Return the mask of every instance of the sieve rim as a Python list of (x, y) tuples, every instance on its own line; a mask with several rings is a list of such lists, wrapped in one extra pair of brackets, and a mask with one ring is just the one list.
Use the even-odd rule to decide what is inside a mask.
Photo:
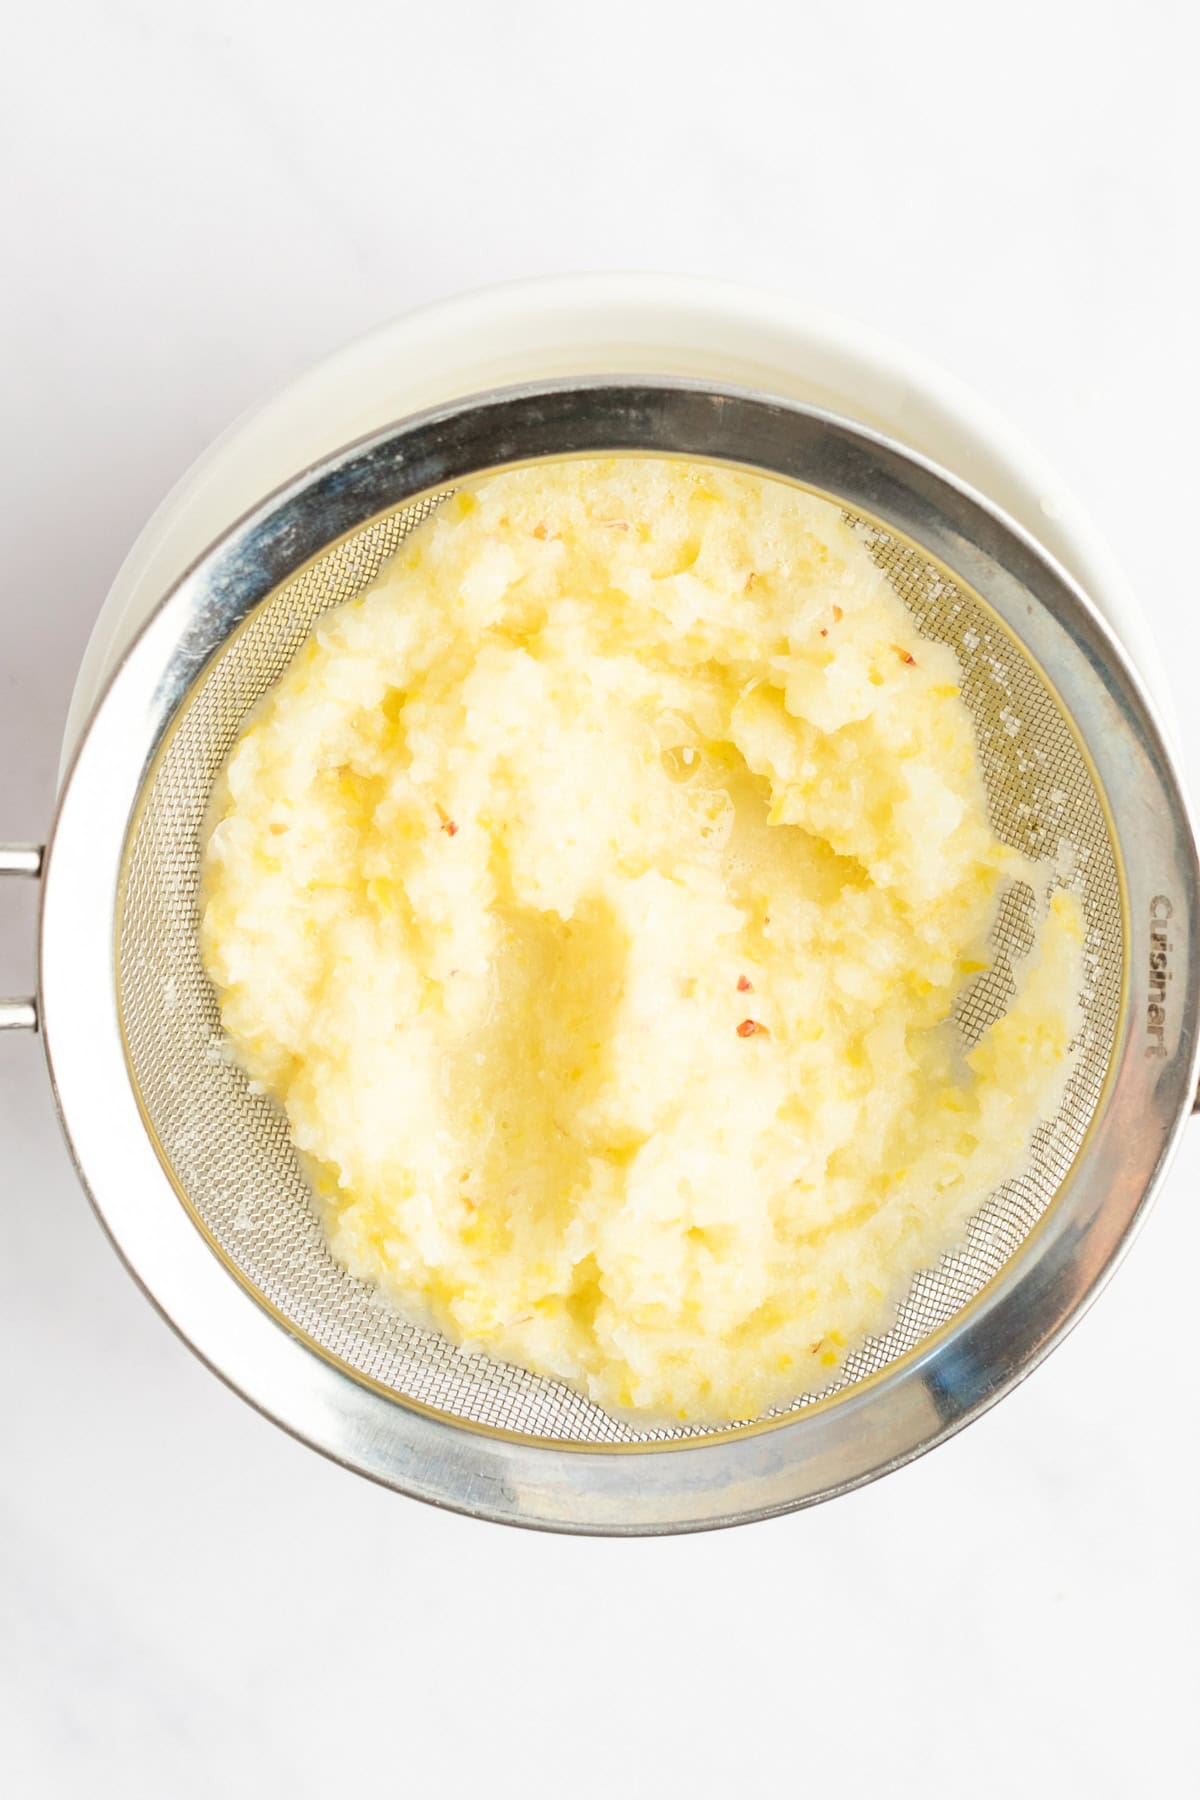
[[(1061, 1338), (1113, 1268), (1163, 1174), (1194, 1091), (1196, 853), (1181, 784), (1150, 704), (1117, 641), (1073, 583), (1027, 535), (953, 477), (883, 437), (808, 406), (715, 383), (637, 379), (542, 383), (457, 402), (375, 434), (309, 469), (226, 533), (164, 598), (101, 696), (64, 787), (43, 890), (42, 1011), (55, 1094), (81, 1178), (118, 1249), (153, 1300), (203, 1359), (263, 1411), (337, 1460), (410, 1493), (478, 1515), (559, 1529), (616, 1532), (694, 1529), (781, 1512), (860, 1485), (939, 1442), (1006, 1392)], [(1131, 1007), (1124, 1008), (1108, 1086), (1137, 1136), (1140, 1183), (1128, 1170), (1095, 1205), (1081, 1243), (1052, 1251), (1095, 1127), (1112, 1109), (1100, 1107), (1061, 1194), (1014, 1259), (957, 1318), (903, 1359), (823, 1406), (719, 1438), (640, 1448), (638, 1457), (499, 1436), (371, 1391), (289, 1333), (220, 1264), (181, 1206), (143, 1128), (114, 1156), (113, 1126), (137, 1101), (121, 1047), (114, 950), (125, 840), (158, 748), (202, 669), (255, 604), (345, 533), (466, 475), (543, 457), (615, 453), (692, 455), (755, 468), (828, 495), (906, 536), (1016, 629), (1009, 611), (1027, 611), (1016, 634), (1077, 726), (1076, 710), (1026, 633), (1033, 629), (1056, 658), (1081, 657), (1141, 759), (1135, 778), (1124, 771), (1133, 823), (1176, 880), (1185, 937), (1175, 1051), (1156, 1083), (1138, 1082), (1128, 1043)], [(947, 1348), (972, 1338), (972, 1375), (947, 1382)], [(1126, 910), (1126, 981), (1134, 964), (1138, 893)], [(83, 1040), (103, 1042), (101, 1094)], [(813, 1441), (821, 1412), (844, 1428)], [(79, 892), (90, 891), (96, 901), (81, 932)], [(879, 1451), (863, 1459), (861, 1441), (880, 1426)], [(1118, 868), (1144, 878), (1115, 839)], [(972, 558), (1009, 610), (973, 575)], [(1111, 788), (1098, 769), (1097, 789), (1111, 809)], [(623, 1482), (612, 1475), (619, 1463), (638, 1472)], [(1028, 592), (1044, 602), (1035, 618)]]

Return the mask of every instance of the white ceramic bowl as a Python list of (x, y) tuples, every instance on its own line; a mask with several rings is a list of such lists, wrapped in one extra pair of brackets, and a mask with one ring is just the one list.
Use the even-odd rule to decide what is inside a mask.
[[(195, 466), (148, 526), (117, 580), (86, 656), (67, 732), (68, 752), (99, 699), (60, 799), (43, 894), (39, 997), (45, 1043), (67, 1135), (100, 1215), (146, 1290), (200, 1355), (265, 1412), (329, 1455), (402, 1491), (489, 1518), (566, 1530), (671, 1532), (760, 1517), (847, 1490), (940, 1441), (1006, 1392), (1061, 1338), (1123, 1253), (1168, 1163), (1192, 1103), (1200, 1058), (1200, 874), (1186, 801), (1144, 691), (1165, 692), (1147, 630), (1093, 528), (1032, 451), (957, 383), (857, 329), (735, 288), (641, 277), (602, 277), (505, 288), (430, 308), (349, 347), (236, 427)], [(894, 529), (930, 550), (966, 548), (983, 597), (1021, 641), (1080, 730), (1117, 847), (1105, 930), (1121, 930), (1122, 1009), (1099, 1105), (1051, 1208), (970, 1304), (872, 1379), (798, 1415), (699, 1444), (641, 1444), (624, 1453), (519, 1431), (487, 1431), (363, 1379), (273, 1309), (198, 1224), (149, 1125), (140, 1074), (130, 1055), (121, 978), (130, 809), (196, 675), (257, 605), (341, 534), (422, 490), (505, 460), (514, 444), (542, 443), (548, 456), (586, 444), (737, 445), (753, 463), (762, 421), (787, 415), (764, 394), (842, 415), (843, 426), (796, 410), (765, 465), (844, 495), (870, 515), (881, 494)], [(627, 409), (620, 375), (661, 379), (651, 420)], [(130, 968), (154, 970), (160, 913), (151, 910), (148, 941), (131, 939)], [(1169, 1009), (1160, 992), (1165, 919), (1171, 919), (1174, 986)], [(204, 1144), (223, 1127), (219, 1104), (183, 1123)], [(152, 840), (149, 888), (179, 894), (159, 873), (179, 868)], [(170, 1066), (165, 1084), (194, 1108), (196, 1085)], [(41, 858), (19, 847), (7, 866), (33, 874)], [(19, 1002), (8, 1024), (32, 1026), (39, 1008)], [(716, 383), (716, 392), (669, 386), (672, 376)], [(151, 1060), (167, 1053), (169, 1033), (150, 1031)], [(493, 391), (567, 377), (538, 394)], [(815, 464), (852, 444), (858, 460)], [(463, 412), (472, 430), (458, 443), (452, 425)], [(970, 488), (1022, 527), (1013, 532)]]

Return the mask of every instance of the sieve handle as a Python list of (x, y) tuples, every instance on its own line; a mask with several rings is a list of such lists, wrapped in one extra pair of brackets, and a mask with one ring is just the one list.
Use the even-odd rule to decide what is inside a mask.
[[(41, 845), (0, 845), (0, 876), (11, 875), (38, 879), (42, 872), (44, 849)], [(34, 998), (22, 999), (0, 999), (0, 1032), (11, 1030), (37, 1030), (38, 1024), (37, 1002)]]

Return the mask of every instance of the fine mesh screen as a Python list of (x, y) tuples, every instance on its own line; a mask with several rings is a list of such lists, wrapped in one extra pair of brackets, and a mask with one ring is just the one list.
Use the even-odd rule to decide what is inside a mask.
[[(611, 1416), (563, 1385), (461, 1350), (404, 1318), (372, 1289), (343, 1272), (329, 1256), (280, 1112), (223, 1055), (217, 1000), (200, 961), (197, 932), (201, 837), (213, 782), (248, 713), (302, 645), (320, 614), (364, 591), (407, 533), (435, 508), (435, 496), (378, 520), (327, 552), (266, 600), (197, 681), (153, 774), (127, 848), (118, 956), (123, 1021), (132, 1073), (165, 1162), (205, 1231), (244, 1280), (296, 1330), (358, 1374), (399, 1395), (467, 1421), (546, 1439), (603, 1445), (720, 1435), (697, 1427), (644, 1431)], [(954, 647), (962, 667), (962, 692), (974, 718), (995, 830), (1012, 846), (1070, 871), (1086, 912), (1084, 1022), (1075, 1072), (1058, 1115), (1037, 1133), (1025, 1173), (993, 1194), (971, 1220), (962, 1248), (916, 1276), (891, 1331), (860, 1346), (827, 1394), (854, 1384), (913, 1348), (970, 1302), (1011, 1257), (1047, 1208), (1078, 1149), (1102, 1089), (1118, 1022), (1122, 949), (1120, 892), (1103, 809), (1085, 760), (1050, 688), (989, 610), (909, 545), (849, 513), (925, 633)], [(1015, 885), (1001, 904), (994, 940), (994, 964), (963, 997), (956, 1020), (968, 1044), (1003, 1012), (1014, 990), (1011, 965), (1032, 943), (1033, 894)], [(792, 1411), (821, 1396), (798, 1397)]]

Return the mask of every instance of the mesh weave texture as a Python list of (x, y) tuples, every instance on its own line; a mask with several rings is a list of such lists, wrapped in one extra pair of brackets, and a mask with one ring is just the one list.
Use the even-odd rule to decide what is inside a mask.
[[(701, 1427), (639, 1431), (560, 1384), (462, 1350), (404, 1318), (373, 1290), (339, 1269), (328, 1252), (280, 1112), (222, 1054), (218, 1002), (200, 961), (197, 931), (201, 841), (214, 779), (249, 713), (305, 641), (319, 615), (368, 588), (403, 539), (445, 496), (433, 496), (374, 522), (322, 555), (262, 603), (196, 681), (150, 779), (127, 845), (118, 946), (122, 1018), (132, 1074), (165, 1164), (201, 1226), (241, 1279), (312, 1344), (372, 1383), (457, 1419), (542, 1439), (601, 1445), (720, 1436)], [(825, 1394), (848, 1388), (909, 1351), (968, 1304), (1015, 1253), (1049, 1206), (1082, 1141), (1102, 1089), (1118, 1024), (1122, 947), (1120, 890), (1101, 797), (1061, 707), (1042, 675), (988, 608), (905, 542), (849, 512), (926, 636), (952, 645), (962, 666), (962, 693), (973, 715), (994, 827), (1000, 838), (1029, 855), (1054, 858), (1064, 845), (1086, 913), (1084, 1020), (1076, 1069), (1058, 1115), (1037, 1133), (1025, 1172), (988, 1198), (970, 1222), (961, 1249), (917, 1275), (889, 1333), (863, 1343)], [(1005, 1010), (1014, 989), (1009, 966), (1030, 944), (1032, 895), (1018, 885), (1004, 897), (994, 935), (995, 964), (965, 995), (955, 1017), (968, 1044)], [(823, 1396), (800, 1395), (790, 1412)]]

